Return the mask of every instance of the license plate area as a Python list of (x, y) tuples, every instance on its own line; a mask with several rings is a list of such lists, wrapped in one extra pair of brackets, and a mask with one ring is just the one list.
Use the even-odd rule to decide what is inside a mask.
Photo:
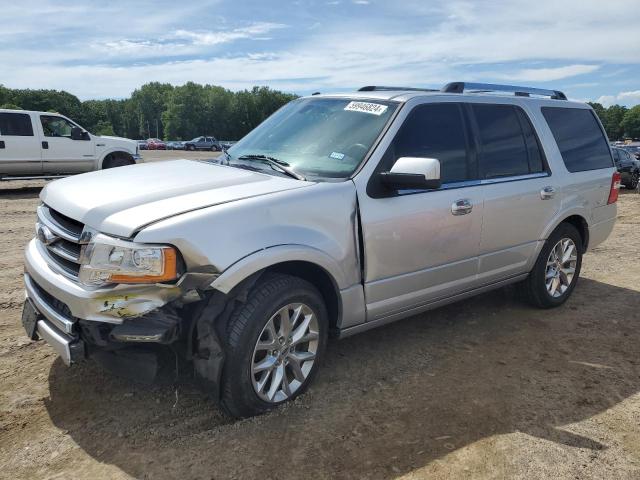
[(37, 340), (38, 338), (36, 330), (38, 321), (43, 318), (30, 301), (27, 299), (24, 304), (22, 314), (22, 323), (28, 337), (33, 340)]

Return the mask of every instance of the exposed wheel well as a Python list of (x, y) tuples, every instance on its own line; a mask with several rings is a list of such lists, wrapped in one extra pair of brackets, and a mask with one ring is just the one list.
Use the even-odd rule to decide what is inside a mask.
[(587, 250), (589, 239), (589, 232), (588, 225), (586, 221), (582, 216), (578, 215), (573, 215), (564, 219), (562, 223), (568, 223), (574, 226), (578, 231), (582, 239), (583, 247), (583, 251)]
[(133, 163), (135, 163), (131, 154), (127, 152), (123, 151), (116, 151), (110, 153), (105, 156), (102, 162), (101, 168), (109, 168), (111, 163), (117, 160), (124, 160)]
[(331, 330), (336, 329), (341, 313), (341, 307), (339, 297), (339, 289), (328, 272), (318, 265), (304, 261), (291, 261), (274, 265), (267, 268), (266, 271), (276, 272), (295, 276), (303, 279), (314, 285), (320, 292), (323, 297), (329, 316), (329, 324)]

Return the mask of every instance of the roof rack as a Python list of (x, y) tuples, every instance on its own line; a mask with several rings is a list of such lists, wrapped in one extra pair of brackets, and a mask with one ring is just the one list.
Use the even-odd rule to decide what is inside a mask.
[(440, 90), (445, 93), (463, 93), (469, 91), (477, 93), (484, 92), (505, 92), (514, 93), (515, 96), (523, 96), (528, 97), (531, 95), (544, 96), (559, 100), (567, 100), (566, 95), (562, 91), (507, 85), (478, 83), (458, 82), (453, 82), (446, 85)]
[(365, 86), (358, 89), (358, 91), (417, 91), (436, 92), (439, 90), (435, 89), (408, 87), (386, 86)]

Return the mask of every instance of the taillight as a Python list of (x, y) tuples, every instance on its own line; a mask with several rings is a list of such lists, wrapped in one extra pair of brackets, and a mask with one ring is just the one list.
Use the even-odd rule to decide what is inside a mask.
[(610, 191), (607, 204), (611, 204), (616, 202), (618, 198), (621, 180), (621, 174), (618, 172), (614, 172), (612, 176)]

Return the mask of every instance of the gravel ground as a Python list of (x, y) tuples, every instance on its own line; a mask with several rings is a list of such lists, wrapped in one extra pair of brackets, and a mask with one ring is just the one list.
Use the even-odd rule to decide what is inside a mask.
[[(640, 479), (640, 195), (621, 192), (618, 223), (611, 238), (584, 258), (583, 276), (572, 298), (559, 310), (534, 310), (515, 299), (512, 289), (503, 289), (344, 340), (330, 342), (325, 362), (312, 389), (293, 404), (260, 418), (238, 421), (229, 420), (193, 385), (190, 371), (184, 368), (176, 382), (169, 374), (150, 386), (131, 383), (104, 372), (91, 361), (67, 369), (44, 342), (29, 342), (19, 325), (23, 291), (21, 280), (23, 246), (33, 234), (34, 212), (42, 182), (0, 184), (0, 232), (4, 254), (0, 259), (0, 450), (0, 478), (125, 478), (272, 479), (306, 478), (515, 479), (547, 478)], [(181, 152), (145, 153), (148, 160), (204, 155)]]

